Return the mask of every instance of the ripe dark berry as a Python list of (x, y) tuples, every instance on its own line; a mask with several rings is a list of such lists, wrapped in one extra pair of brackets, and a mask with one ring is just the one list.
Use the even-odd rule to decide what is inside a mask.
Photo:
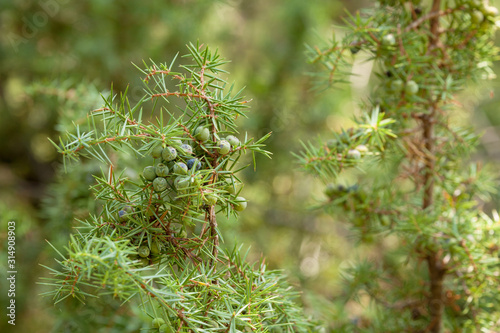
[(235, 203), (233, 207), (235, 211), (241, 211), (245, 210), (247, 206), (247, 202), (245, 198), (243, 197), (237, 197), (235, 201)]
[(188, 168), (188, 167), (185, 163), (181, 162), (176, 162), (173, 167), (173, 169), (174, 173), (179, 174), (187, 174)]
[(165, 177), (169, 174), (169, 170), (168, 168), (165, 164), (161, 163), (158, 163), (155, 168), (155, 172), (158, 177)]
[(201, 127), (196, 128), (195, 132), (194, 130), (194, 135), (196, 138), (197, 139), (204, 142), (208, 140), (210, 135), (210, 131), (206, 128), (199, 126)]
[(156, 159), (156, 158), (160, 158), (162, 155), (163, 147), (160, 145), (156, 146), (152, 151), (152, 157)]
[(118, 212), (119, 220), (122, 222), (126, 221), (127, 219), (128, 221), (128, 216), (126, 211), (125, 210), (121, 210)]
[(166, 147), (162, 152), (162, 159), (165, 161), (170, 161), (174, 160), (177, 156), (177, 151), (175, 148), (171, 147)]
[(143, 175), (145, 179), (149, 181), (153, 181), (156, 177), (155, 167), (151, 166), (148, 166), (143, 169)]
[(229, 142), (232, 147), (238, 147), (240, 144), (240, 140), (236, 137), (232, 135), (230, 135), (226, 137), (226, 141)]
[(201, 163), (198, 159), (194, 158), (193, 159), (189, 159), (186, 163), (187, 163), (187, 167), (189, 170), (192, 169), (195, 164), (196, 164), (196, 169), (197, 171), (201, 169)]
[(154, 179), (153, 183), (153, 187), (156, 192), (161, 192), (166, 190), (167, 186), (167, 182), (165, 178), (161, 177), (158, 177)]
[(231, 146), (229, 142), (225, 140), (221, 140), (217, 142), (217, 148), (219, 149), (219, 153), (220, 155), (224, 155), (228, 153), (231, 149)]

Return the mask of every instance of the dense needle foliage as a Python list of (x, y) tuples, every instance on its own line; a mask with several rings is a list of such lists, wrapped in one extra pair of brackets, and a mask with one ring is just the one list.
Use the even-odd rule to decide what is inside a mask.
[[(85, 130), (76, 125), (75, 133), (69, 132), (55, 145), (64, 158), (65, 165), (83, 162), (82, 157), (97, 161), (105, 166), (92, 189), (96, 200), (103, 203), (99, 213), (81, 222), (64, 251), (57, 250), (59, 267), (49, 268), (53, 276), (42, 282), (52, 287), (47, 293), (58, 303), (71, 296), (83, 301), (96, 296), (109, 296), (137, 304), (148, 317), (146, 328), (160, 332), (307, 332), (316, 330), (294, 301), (296, 294), (286, 283), (282, 272), (267, 270), (264, 261), (252, 265), (246, 262), (240, 248), (225, 250), (220, 243), (224, 233), (217, 225), (217, 215), (236, 216), (247, 207), (247, 200), (241, 196), (243, 185), (237, 173), (247, 166), (239, 162), (244, 153), (270, 155), (262, 146), (269, 134), (258, 140), (239, 134), (235, 119), (246, 116), (247, 104), (239, 92), (234, 92), (220, 76), (225, 73), (221, 67), (225, 62), (218, 54), (202, 46), (189, 45), (188, 62), (175, 70), (174, 61), (169, 65), (146, 65), (142, 71), (146, 94), (136, 105), (130, 105), (125, 93), (118, 97), (111, 92), (103, 107), (90, 112)], [(124, 170), (121, 166), (122, 159), (136, 159), (144, 162), (140, 170)], [(156, 122), (142, 121), (145, 112), (156, 115)]]
[(490, 67), (498, 52), (492, 41), (499, 11), (486, 2), (468, 0), (434, 1), (378, 1), (374, 8), (364, 10), (346, 19), (347, 33), (340, 39), (334, 39), (323, 47), (310, 47), (308, 51), (310, 62), (319, 65), (318, 82), (335, 88), (349, 79), (352, 59), (358, 57), (373, 62), (372, 89), (370, 97), (360, 102), (360, 114), (355, 117), (356, 125), (336, 133), (324, 142), (306, 144), (298, 157), (305, 170), (324, 179), (326, 199), (321, 206), (350, 225), (361, 242), (371, 244), (381, 254), (360, 259), (344, 272), (344, 292), (341, 299), (359, 302), (365, 308), (354, 320), (341, 318), (331, 325), (335, 332), (496, 332), (500, 326), (499, 249), (500, 218), (495, 210), (492, 214), (482, 209), (496, 188), (496, 173), (472, 158), (480, 137), (462, 118), (469, 113), (460, 103), (460, 93), (467, 87), (467, 83), (494, 77)]

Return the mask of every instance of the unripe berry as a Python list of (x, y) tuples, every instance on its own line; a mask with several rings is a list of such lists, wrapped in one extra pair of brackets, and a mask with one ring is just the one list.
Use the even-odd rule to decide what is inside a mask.
[(150, 250), (148, 246), (144, 245), (143, 245), (139, 247), (138, 252), (139, 256), (145, 258), (149, 256), (150, 254)]
[(149, 181), (153, 181), (156, 177), (155, 167), (151, 166), (148, 166), (143, 169), (143, 175), (145, 179)]
[(229, 142), (225, 140), (221, 140), (217, 142), (217, 148), (219, 149), (219, 153), (220, 155), (224, 155), (228, 153), (231, 149), (231, 146)]
[(158, 177), (165, 177), (169, 174), (169, 170), (167, 166), (165, 164), (161, 163), (159, 163), (155, 168), (155, 172)]
[(170, 161), (174, 160), (177, 156), (177, 151), (175, 148), (168, 146), (170, 147), (166, 147), (162, 152), (162, 159), (165, 161)]
[(152, 242), (151, 249), (151, 253), (156, 255), (160, 253), (162, 248), (162, 247), (161, 243), (156, 240)]
[(229, 142), (232, 147), (238, 147), (240, 144), (240, 140), (236, 137), (232, 135), (230, 135), (226, 137), (226, 141)]
[(187, 174), (188, 168), (188, 167), (185, 163), (181, 162), (176, 162), (173, 167), (173, 169), (174, 173), (179, 174)]
[(402, 80), (398, 79), (397, 80), (393, 80), (391, 83), (391, 90), (395, 91), (393, 92), (398, 92), (402, 91), (403, 85), (404, 87), (404, 82)]
[(178, 139), (175, 139), (171, 141), (177, 145), (177, 146), (181, 146), (182, 145), (182, 141)]
[(498, 9), (496, 7), (492, 6), (486, 5), (483, 11), (486, 16), (494, 16), (492, 17), (498, 16)]
[(167, 324), (162, 324), (159, 328), (159, 333), (171, 333), (173, 332)]
[(405, 92), (405, 93), (409, 95), (413, 95), (419, 92), (419, 87), (417, 83), (415, 81), (411, 80), (406, 83)]
[(195, 129), (197, 130), (194, 131), (194, 135), (198, 140), (203, 141), (203, 142), (208, 140), (210, 135), (210, 131), (208, 129), (201, 126)]
[(189, 170), (192, 169), (195, 164), (196, 164), (196, 169), (197, 171), (201, 169), (201, 163), (198, 159), (194, 158), (193, 159), (189, 159), (187, 162), (187, 167)]
[(156, 192), (161, 192), (166, 190), (168, 184), (167, 183), (166, 179), (162, 177), (158, 177), (154, 179), (153, 183), (153, 187)]
[(180, 176), (175, 179), (174, 184), (177, 190), (181, 190), (186, 189), (189, 185), (189, 177), (186, 177)]
[(347, 157), (352, 159), (356, 159), (356, 160), (361, 158), (361, 154), (358, 150), (354, 149), (353, 150), (349, 150), (347, 154)]
[(234, 195), (235, 193), (236, 195), (236, 187), (234, 182), (232, 178), (226, 178), (225, 182), (228, 184), (224, 187), (227, 192)]
[(360, 155), (362, 155), (366, 154), (369, 150), (368, 149), (365, 145), (358, 145), (358, 146), (354, 148), (362, 154)]
[(235, 203), (233, 207), (235, 211), (241, 211), (245, 210), (247, 206), (247, 202), (245, 198), (243, 197), (237, 197), (235, 201)]
[(477, 10), (474, 10), (471, 15), (471, 21), (476, 24), (480, 24), (484, 19), (484, 15), (481, 11)]
[(160, 158), (162, 155), (163, 147), (160, 145), (156, 146), (152, 151), (152, 157), (156, 159), (156, 158)]
[(333, 149), (337, 147), (338, 143), (339, 142), (335, 139), (331, 139), (326, 142), (326, 146), (330, 149)]
[(194, 152), (193, 151), (192, 147), (188, 144), (182, 144), (181, 147), (182, 150), (185, 155), (190, 155)]
[(388, 35), (384, 35), (382, 39), (382, 43), (386, 45), (390, 45), (391, 46), (396, 44), (396, 40), (393, 34), (386, 34)]
[(161, 318), (156, 318), (152, 320), (152, 325), (154, 328), (158, 328), (162, 325), (165, 324), (165, 320)]
[(204, 196), (205, 201), (207, 205), (212, 206), (216, 204), (217, 202), (217, 197), (215, 195), (211, 194), (208, 194)]

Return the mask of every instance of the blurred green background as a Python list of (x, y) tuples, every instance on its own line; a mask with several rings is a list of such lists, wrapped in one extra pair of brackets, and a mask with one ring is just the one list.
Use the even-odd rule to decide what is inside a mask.
[[(65, 244), (75, 218), (83, 218), (96, 207), (88, 192), (95, 166), (87, 165), (60, 173), (60, 158), (46, 138), (55, 139), (74, 122), (85, 122), (84, 113), (101, 106), (100, 92), (106, 94), (112, 83), (116, 92), (123, 91), (130, 85), (129, 96), (134, 101), (143, 96), (140, 74), (132, 63), (140, 65), (143, 61), (170, 62), (177, 53), (187, 53), (186, 44), (200, 42), (219, 49), (223, 57), (232, 61), (225, 67), (238, 88), (245, 87), (245, 99), (252, 99), (249, 119), (240, 119), (240, 130), (257, 137), (273, 131), (267, 147), (274, 155), (272, 160), (259, 158), (256, 173), (250, 168), (245, 171), (246, 186), (242, 192), (251, 203), (239, 221), (222, 221), (227, 246), (241, 243), (251, 247), (250, 261), (265, 256), (269, 267), (284, 269), (290, 280), (302, 292), (301, 301), (308, 312), (327, 321), (346, 316), (355, 316), (356, 309), (344, 308), (342, 304), (330, 303), (339, 293), (339, 267), (358, 254), (348, 229), (324, 213), (310, 210), (310, 206), (323, 198), (321, 184), (300, 172), (291, 152), (300, 150), (300, 140), (326, 139), (331, 131), (350, 124), (349, 118), (357, 106), (356, 99), (370, 91), (365, 81), (371, 69), (360, 61), (355, 68), (364, 74), (342, 89), (315, 94), (308, 72), (313, 70), (304, 57), (305, 44), (313, 45), (331, 37), (335, 26), (341, 25), (344, 9), (354, 11), (359, 7), (372, 5), (373, 1), (325, 0), (226, 0), (169, 0), (165, 1), (109, 0), (70, 1), (65, 0), (7, 0), (0, 3), (0, 238), (2, 244), (1, 268), (6, 264), (6, 239), (7, 221), (17, 221), (17, 326), (7, 325), (3, 311), (0, 332), (49, 332), (78, 331), (70, 322), (85, 319), (94, 320), (103, 309), (97, 304), (86, 313), (75, 304), (52, 305), (50, 300), (38, 296), (43, 290), (35, 281), (47, 273), (39, 264), (53, 265), (56, 254), (46, 243), (46, 239), (60, 247)], [(464, 102), (475, 113), (471, 120), (486, 132), (480, 158), (500, 159), (498, 101), (498, 79), (483, 87), (474, 87), (474, 98)], [(120, 308), (106, 308), (116, 313), (115, 317), (100, 318), (99, 332), (111, 332), (115, 322), (120, 320)], [(2, 310), (7, 303), (5, 270), (1, 269)], [(79, 309), (81, 319), (65, 318), (64, 307)], [(133, 324), (124, 323), (122, 331), (135, 331)]]

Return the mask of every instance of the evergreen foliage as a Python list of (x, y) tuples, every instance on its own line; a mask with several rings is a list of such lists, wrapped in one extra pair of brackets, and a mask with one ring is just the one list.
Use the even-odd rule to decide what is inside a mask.
[[(251, 153), (255, 165), (255, 154), (270, 156), (263, 143), (270, 134), (256, 140), (239, 134), (235, 120), (239, 117), (246, 117), (247, 101), (221, 78), (225, 61), (205, 47), (190, 44), (187, 59), (191, 60), (174, 72), (174, 63), (145, 65), (142, 71), (146, 94), (137, 104), (131, 106), (125, 92), (119, 98), (112, 93), (104, 98), (105, 106), (89, 113), (87, 125), (82, 127), (78, 124), (54, 145), (63, 156), (65, 167), (82, 162), (84, 157), (106, 166), (92, 187), (95, 199), (103, 204), (98, 213), (79, 223), (77, 233), (72, 236), (64, 251), (58, 250), (58, 268), (47, 267), (53, 275), (42, 282), (52, 288), (46, 293), (58, 303), (71, 296), (85, 302), (89, 299), (103, 296), (137, 304), (149, 319), (146, 327), (157, 332), (315, 332), (314, 323), (304, 315), (294, 300), (296, 293), (285, 283), (283, 272), (267, 270), (264, 260), (254, 265), (247, 263), (240, 246), (228, 251), (220, 242), (224, 234), (217, 225), (217, 214), (236, 217), (246, 208), (247, 202), (241, 195), (243, 184), (237, 173), (246, 167), (238, 163), (243, 154)], [(148, 165), (137, 170), (126, 170), (122, 167), (124, 159), (134, 159)], [(149, 111), (157, 117), (155, 122), (143, 121), (143, 114)]]
[(472, 158), (480, 137), (469, 124), (464, 124), (459, 115), (471, 112), (460, 105), (460, 95), (469, 83), (494, 77), (490, 67), (498, 52), (492, 41), (499, 12), (486, 2), (469, 0), (434, 1), (378, 1), (374, 7), (349, 16), (345, 22), (349, 31), (340, 40), (334, 39), (323, 47), (308, 47), (309, 60), (321, 68), (315, 75), (320, 87), (336, 86), (349, 80), (352, 57), (363, 56), (374, 63), (373, 87), (370, 98), (360, 102), (361, 114), (355, 118), (355, 126), (334, 134), (325, 142), (304, 144), (304, 149), (297, 156), (304, 170), (324, 180), (327, 199), (320, 205), (350, 225), (360, 242), (372, 245), (383, 254), (359, 260), (343, 272), (344, 284), (342, 299), (359, 302), (364, 308), (357, 318), (340, 318), (330, 326), (336, 332), (497, 332), (500, 327), (499, 251), (500, 219), (496, 211), (489, 214), (483, 208), (497, 187), (497, 173)]

